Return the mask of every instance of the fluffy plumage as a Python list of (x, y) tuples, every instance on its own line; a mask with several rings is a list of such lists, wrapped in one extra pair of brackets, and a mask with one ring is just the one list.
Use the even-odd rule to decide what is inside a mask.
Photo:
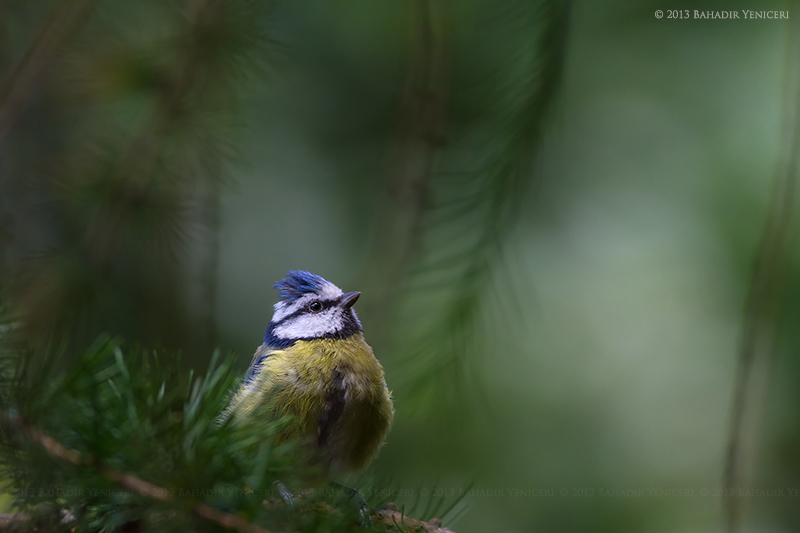
[(293, 422), (279, 436), (280, 440), (298, 437), (308, 441), (329, 471), (357, 470), (366, 466), (377, 453), (384, 441), (393, 417), (393, 406), (382, 368), (363, 336), (361, 324), (352, 308), (360, 293), (346, 293), (320, 276), (303, 271), (290, 271), (286, 278), (274, 284), (281, 293), (263, 343), (255, 353), (244, 382), (234, 396), (223, 417), (233, 416), (238, 420), (252, 420), (256, 413), (274, 420), (290, 414)]

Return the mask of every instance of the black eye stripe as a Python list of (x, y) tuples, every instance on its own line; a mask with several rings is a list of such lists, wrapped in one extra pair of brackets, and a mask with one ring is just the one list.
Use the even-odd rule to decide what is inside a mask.
[(340, 303), (341, 298), (334, 300), (318, 301), (322, 304), (322, 308), (318, 311), (314, 312), (309, 310), (308, 307), (311, 302), (305, 306), (304, 306), (279, 320), (280, 321), (272, 323), (274, 326), (278, 326), (286, 321), (301, 315), (306, 314), (312, 313), (317, 314), (325, 310), (330, 308), (335, 307)]
[[(326, 338), (339, 339), (344, 339), (350, 336), (361, 332), (362, 328), (361, 324), (354, 312), (349, 308), (346, 312), (342, 312), (340, 317), (342, 321), (340, 328), (335, 331), (312, 337), (308, 337), (300, 335), (294, 338), (277, 337), (274, 332), (282, 324), (287, 321), (302, 315), (318, 315), (322, 310), (316, 312), (310, 311), (307, 307), (310, 303), (275, 322), (271, 322), (265, 331), (264, 340), (264, 344), (277, 348), (286, 348), (291, 346), (300, 340), (309, 340)], [(317, 301), (323, 306), (323, 310), (341, 305), (342, 296), (335, 299), (329, 300)]]

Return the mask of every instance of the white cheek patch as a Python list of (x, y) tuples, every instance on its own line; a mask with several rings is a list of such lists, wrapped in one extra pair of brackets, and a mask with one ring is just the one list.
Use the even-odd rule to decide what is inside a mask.
[(286, 322), (279, 325), (274, 329), (274, 335), (279, 338), (286, 339), (311, 338), (321, 337), (338, 332), (344, 328), (344, 320), (342, 316), (340, 308), (334, 307), (323, 312), (312, 314), (303, 314), (288, 320)]

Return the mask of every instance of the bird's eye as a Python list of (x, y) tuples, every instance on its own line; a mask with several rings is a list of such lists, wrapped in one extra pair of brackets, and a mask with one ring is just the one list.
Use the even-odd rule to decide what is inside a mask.
[(323, 307), (321, 303), (316, 301), (309, 304), (309, 310), (316, 313), (321, 311)]

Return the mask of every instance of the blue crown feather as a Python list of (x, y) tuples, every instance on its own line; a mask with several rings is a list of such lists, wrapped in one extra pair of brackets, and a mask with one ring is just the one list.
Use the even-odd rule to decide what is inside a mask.
[(285, 301), (291, 302), (309, 293), (318, 293), (327, 282), (324, 278), (310, 272), (301, 270), (295, 270), (287, 272), (287, 277), (275, 283), (274, 288), (280, 290), (280, 297)]

